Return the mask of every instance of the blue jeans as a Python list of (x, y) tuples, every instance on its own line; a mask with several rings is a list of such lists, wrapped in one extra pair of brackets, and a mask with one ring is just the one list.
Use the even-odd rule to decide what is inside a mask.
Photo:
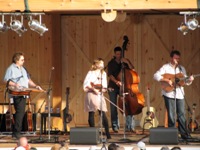
[[(114, 105), (110, 104), (111, 118), (112, 129), (119, 129), (118, 114), (117, 108)], [(135, 122), (131, 115), (127, 115), (129, 116), (126, 116), (126, 129), (129, 130), (134, 129), (135, 127)], [(119, 94), (119, 92), (115, 90), (110, 92), (109, 91), (109, 95), (111, 102), (113, 102), (116, 106), (117, 104), (117, 97)]]
[[(115, 107), (114, 105), (110, 103), (111, 118), (112, 129), (118, 129), (119, 128), (118, 121), (118, 112), (116, 106)], [(117, 105), (117, 97), (119, 93), (120, 92), (115, 90), (110, 92), (109, 91), (109, 95), (111, 102), (115, 104), (116, 105)]]
[(134, 116), (130, 115), (127, 115), (126, 118), (126, 130), (129, 131), (136, 129), (135, 128), (135, 123)]
[(165, 101), (165, 105), (168, 112), (168, 127), (175, 127), (176, 123), (175, 116), (177, 112), (178, 129), (181, 135), (189, 135), (189, 133), (187, 129), (187, 126), (185, 117), (185, 113), (184, 109), (185, 107), (185, 103), (184, 99), (176, 99), (176, 113), (175, 110), (175, 100), (174, 98), (170, 98), (165, 96), (163, 96)]

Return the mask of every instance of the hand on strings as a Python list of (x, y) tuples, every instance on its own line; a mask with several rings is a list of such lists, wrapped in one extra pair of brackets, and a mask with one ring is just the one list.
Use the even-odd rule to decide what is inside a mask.
[(116, 81), (116, 85), (118, 86), (122, 86), (122, 85), (121, 81)]
[(185, 79), (186, 86), (187, 85), (193, 84), (192, 83), (193, 79), (194, 81), (194, 76), (192, 75), (190, 76)]
[(35, 88), (39, 90), (44, 91), (39, 85), (36, 85)]
[(92, 92), (97, 95), (99, 94), (99, 91), (93, 87), (89, 86), (87, 86), (84, 91), (87, 92)]
[(121, 62), (123, 62), (127, 64), (128, 64), (129, 69), (134, 69), (134, 67), (132, 63), (131, 63), (129, 59), (123, 58), (121, 58)]
[(17, 88), (21, 87), (20, 84), (16, 83), (13, 85)]
[(172, 88), (174, 86), (172, 80), (168, 79), (164, 81), (166, 81)]
[(121, 58), (121, 62), (127, 63), (128, 65), (129, 61), (125, 58)]
[(194, 76), (192, 75), (187, 79), (192, 82), (194, 80)]
[(92, 89), (94, 93), (94, 94), (98, 95), (99, 93), (99, 91), (97, 89), (93, 88)]
[(185, 81), (187, 85), (189, 85), (193, 82), (194, 78), (194, 76), (192, 75), (188, 77), (188, 79), (187, 77)]

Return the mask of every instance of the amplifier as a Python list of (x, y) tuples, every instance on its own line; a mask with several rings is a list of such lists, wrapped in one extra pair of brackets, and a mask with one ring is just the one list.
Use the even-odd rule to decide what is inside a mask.
[(178, 129), (176, 128), (169, 128), (159, 127), (157, 128), (150, 128), (150, 132), (149, 143), (152, 144), (178, 144)]
[(99, 128), (91, 127), (74, 127), (76, 128), (72, 127), (74, 128), (70, 128), (70, 144), (98, 144), (100, 143), (99, 132)]

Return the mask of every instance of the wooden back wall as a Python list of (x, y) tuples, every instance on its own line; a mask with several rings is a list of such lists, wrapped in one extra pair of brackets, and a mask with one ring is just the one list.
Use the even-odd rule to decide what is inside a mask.
[[(62, 109), (66, 106), (66, 87), (70, 87), (69, 100), (69, 111), (72, 115), (73, 119), (69, 126), (87, 126), (87, 113), (84, 112), (84, 93), (82, 87), (83, 81), (88, 70), (89, 70), (94, 59), (100, 57), (104, 59), (106, 65), (113, 56), (113, 50), (115, 46), (121, 46), (123, 42), (123, 36), (128, 35), (130, 42), (129, 50), (125, 52), (125, 57), (129, 58), (134, 65), (141, 79), (139, 86), (141, 92), (146, 96), (146, 86), (150, 84), (150, 103), (156, 110), (156, 115), (161, 125), (164, 125), (164, 117), (165, 112), (164, 103), (160, 93), (160, 84), (153, 80), (153, 74), (165, 63), (169, 61), (169, 54), (172, 49), (177, 49), (181, 51), (182, 55), (181, 63), (186, 67), (188, 74), (198, 74), (200, 61), (199, 38), (200, 33), (199, 29), (190, 32), (185, 36), (177, 29), (183, 21), (183, 16), (169, 15), (148, 15), (136, 14), (127, 16), (125, 22), (120, 23), (114, 22), (108, 23), (103, 21), (101, 17), (97, 15), (51, 15), (44, 16), (43, 21), (50, 30), (41, 37), (30, 29), (20, 37), (12, 31), (0, 34), (0, 53), (1, 67), (0, 74), (3, 79), (6, 67), (11, 63), (11, 59), (14, 52), (19, 51), (25, 52), (25, 66), (29, 71), (33, 80), (48, 90), (49, 82), (49, 77), (51, 72), (51, 68), (56, 67), (52, 72), (52, 104), (55, 111), (58, 106)], [(200, 88), (200, 82), (199, 78), (195, 78), (194, 84), (185, 88), (186, 94), (186, 102), (191, 108), (193, 103), (196, 103), (198, 108), (200, 104), (199, 92)], [(32, 99), (36, 106), (36, 112), (40, 108), (43, 101), (47, 99), (45, 94), (37, 93), (32, 93)], [(0, 95), (1, 97), (0, 101), (4, 102), (4, 93), (5, 85), (1, 83)], [(197, 120), (200, 120), (200, 112), (197, 108), (196, 113)], [(139, 122), (142, 114), (138, 114), (135, 118)], [(98, 125), (98, 114), (95, 115), (96, 125)], [(123, 123), (121, 114), (120, 116), (120, 123)], [(110, 112), (108, 111), (108, 117), (110, 121)], [(59, 122), (61, 127), (62, 121), (60, 118)], [(54, 126), (57, 126), (57, 121), (54, 122)], [(41, 110), (44, 111), (44, 105)], [(109, 95), (105, 94), (106, 98)]]

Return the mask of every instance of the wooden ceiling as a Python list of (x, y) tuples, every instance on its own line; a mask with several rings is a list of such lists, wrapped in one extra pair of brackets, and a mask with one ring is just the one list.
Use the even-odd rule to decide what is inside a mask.
[(199, 0), (0, 0), (1, 5), (0, 6), (0, 10), (3, 12), (14, 12), (17, 10), (22, 12), (25, 10), (29, 10), (32, 12), (60, 13), (71, 14), (94, 14), (101, 13), (103, 10), (108, 9), (106, 10), (113, 9), (119, 11), (124, 10), (122, 11), (137, 13), (168, 13), (175, 12), (179, 11), (198, 10)]

